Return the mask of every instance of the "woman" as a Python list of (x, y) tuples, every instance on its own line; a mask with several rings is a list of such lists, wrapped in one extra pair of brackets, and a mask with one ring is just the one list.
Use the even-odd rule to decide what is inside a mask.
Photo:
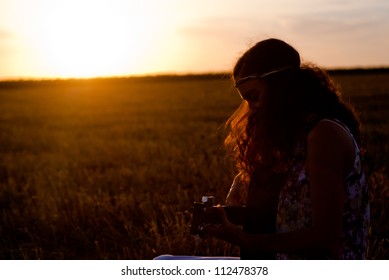
[(277, 39), (268, 39), (258, 43), (247, 51), (237, 62), (232, 73), (236, 88), (243, 100), (241, 105), (228, 121), (229, 134), (225, 140), (225, 144), (235, 161), (238, 172), (226, 200), (227, 205), (246, 205), (246, 215), (242, 218), (243, 228), (230, 223), (222, 207), (214, 209), (221, 217), (221, 225), (206, 226), (203, 233), (240, 246), (242, 259), (365, 259), (369, 221), (368, 189), (361, 161), (359, 123), (351, 107), (344, 103), (335, 85), (324, 71), (313, 65), (301, 64), (299, 53), (287, 43)]

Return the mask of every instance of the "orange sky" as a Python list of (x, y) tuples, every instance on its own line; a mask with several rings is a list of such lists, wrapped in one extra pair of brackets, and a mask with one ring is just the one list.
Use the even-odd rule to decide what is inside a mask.
[(297, 48), (303, 58), (327, 68), (348, 67), (376, 67), (389, 65), (389, 0), (304, 0), (300, 1), (284, 0), (243, 0), (239, 1), (223, 0), (162, 0), (19, 0), (0, 0), (0, 79), (30, 78), (117, 76), (163, 73), (195, 73), (221, 71), (229, 71), (239, 54), (258, 40), (270, 37), (277, 37), (285, 40)]

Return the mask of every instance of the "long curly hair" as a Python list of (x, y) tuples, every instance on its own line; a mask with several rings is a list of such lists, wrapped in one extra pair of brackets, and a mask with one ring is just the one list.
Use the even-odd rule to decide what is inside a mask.
[[(252, 111), (245, 100), (227, 121), (226, 126), (229, 132), (224, 142), (225, 146), (236, 163), (236, 167), (244, 182), (249, 183), (254, 172), (281, 175), (286, 173), (293, 159), (296, 146), (300, 141), (304, 141), (311, 126), (322, 118), (338, 119), (348, 127), (358, 143), (360, 142), (359, 122), (352, 106), (343, 100), (339, 88), (325, 71), (313, 64), (305, 63), (301, 65), (297, 51), (282, 41), (275, 39), (270, 39), (265, 42), (278, 45), (281, 41), (281, 55), (272, 47), (270, 54), (257, 54), (264, 51), (261, 42), (245, 53), (238, 61), (232, 73), (232, 79), (256, 73), (262, 73), (281, 66), (288, 66), (283, 70), (262, 78), (266, 82), (268, 93), (260, 110)], [(292, 59), (285, 59), (285, 48), (291, 55)], [(271, 59), (272, 55), (277, 59), (274, 67)], [(266, 57), (265, 63), (260, 59)]]

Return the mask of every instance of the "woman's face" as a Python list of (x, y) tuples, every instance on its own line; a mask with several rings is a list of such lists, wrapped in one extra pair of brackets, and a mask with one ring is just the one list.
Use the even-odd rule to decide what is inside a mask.
[(240, 83), (239, 82), (240, 77), (237, 77), (238, 84), (236, 87), (238, 91), (242, 98), (248, 103), (250, 111), (255, 111), (264, 106), (264, 102), (268, 92), (266, 83), (263, 79), (259, 78), (251, 78), (244, 81)]

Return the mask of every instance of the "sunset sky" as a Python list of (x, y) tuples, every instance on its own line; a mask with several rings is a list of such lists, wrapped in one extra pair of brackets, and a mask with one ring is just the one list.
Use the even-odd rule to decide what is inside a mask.
[(169, 73), (177, 74), (229, 71), (238, 56), (248, 47), (259, 40), (271, 37), (283, 39), (295, 47), (304, 59), (318, 64), (326, 68), (377, 67), (389, 65), (389, 1), (384, 0), (197, 0), (0, 0), (0, 79), (74, 77), (117, 76)]

